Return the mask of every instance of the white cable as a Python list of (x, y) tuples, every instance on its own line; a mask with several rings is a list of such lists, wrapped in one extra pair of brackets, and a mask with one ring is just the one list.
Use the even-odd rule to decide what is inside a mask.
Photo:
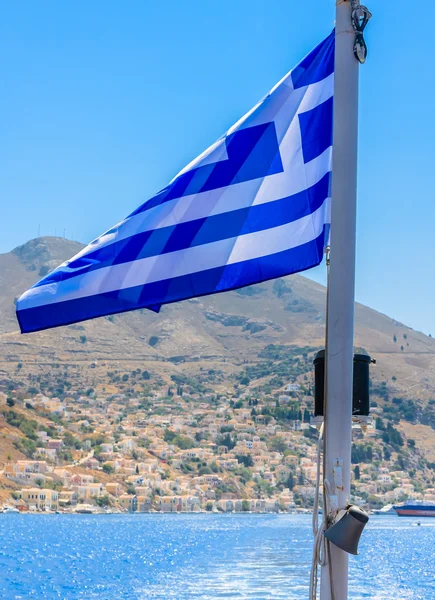
[(322, 525), (319, 529), (318, 517), (320, 493), (320, 475), (324, 424), (322, 423), (320, 428), (317, 449), (317, 463), (316, 480), (314, 501), (312, 521), (312, 529), (314, 537), (313, 551), (310, 576), (310, 585), (309, 600), (316, 600), (317, 596), (318, 570), (319, 565), (322, 566), (325, 564), (325, 558), (324, 545), (325, 539), (323, 534), (326, 528), (327, 518), (327, 512), (326, 489), (323, 494), (324, 500)]

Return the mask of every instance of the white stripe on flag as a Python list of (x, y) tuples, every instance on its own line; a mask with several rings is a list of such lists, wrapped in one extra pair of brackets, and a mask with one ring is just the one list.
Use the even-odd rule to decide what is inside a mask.
[(317, 211), (294, 222), (273, 228), (207, 244), (104, 268), (63, 281), (32, 288), (21, 297), (20, 302), (22, 310), (38, 306), (76, 299), (142, 285), (253, 259), (281, 252), (315, 240), (322, 232), (325, 221), (325, 214), (328, 209), (328, 200)]
[(171, 226), (248, 207), (252, 205), (266, 204), (301, 192), (319, 182), (331, 169), (332, 146), (322, 153), (319, 157), (304, 165), (303, 170), (280, 173), (268, 177), (263, 180), (253, 180), (217, 189), (172, 200), (126, 219), (120, 223), (111, 230), (102, 235), (72, 258), (66, 264), (90, 252), (103, 248), (114, 241), (118, 242), (140, 233)]

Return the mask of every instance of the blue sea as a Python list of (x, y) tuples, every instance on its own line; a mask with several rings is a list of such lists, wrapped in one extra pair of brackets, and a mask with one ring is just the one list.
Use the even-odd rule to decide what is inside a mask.
[[(2, 514), (0, 518), (0, 600), (30, 599), (63, 600), (96, 599), (102, 600), (195, 599), (295, 600), (308, 598), (308, 582), (312, 540), (309, 516), (275, 515), (48, 515)], [(356, 600), (369, 598), (379, 600), (435, 600), (435, 520), (423, 521), (419, 527), (416, 520), (393, 517), (372, 517), (361, 541), (359, 557), (350, 557), (350, 598)]]

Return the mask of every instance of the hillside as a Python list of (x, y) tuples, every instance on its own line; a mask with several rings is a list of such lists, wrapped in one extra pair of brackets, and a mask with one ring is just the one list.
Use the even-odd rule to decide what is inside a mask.
[[(233, 292), (188, 301), (164, 307), (159, 315), (146, 310), (96, 320), (44, 332), (22, 336), (19, 332), (14, 311), (14, 299), (46, 273), (81, 249), (81, 244), (59, 238), (46, 237), (33, 240), (0, 257), (0, 377), (21, 381), (30, 375), (49, 369), (53, 363), (71, 364), (86, 384), (95, 385), (104, 381), (108, 368), (131, 369), (146, 365), (164, 377), (173, 373), (195, 375), (206, 366), (224, 372), (222, 387), (228, 387), (228, 376), (242, 368), (244, 364), (259, 361), (258, 356), (265, 347), (271, 344), (318, 348), (323, 345), (325, 317), (325, 288), (301, 276), (294, 276)], [(356, 304), (356, 346), (365, 348), (378, 362), (373, 372), (374, 382), (387, 382), (392, 393), (404, 395), (412, 392), (412, 397), (424, 404), (435, 395), (435, 340), (367, 307)], [(96, 367), (91, 372), (88, 367), (92, 364)], [(17, 364), (23, 365), (17, 373)]]

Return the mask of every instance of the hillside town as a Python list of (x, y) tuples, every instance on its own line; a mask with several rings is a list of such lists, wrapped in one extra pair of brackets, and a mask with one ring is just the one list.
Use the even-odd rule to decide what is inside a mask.
[[(313, 504), (317, 467), (317, 429), (310, 425), (313, 397), (302, 376), (301, 382), (290, 382), (266, 397), (238, 388), (233, 396), (197, 392), (189, 386), (175, 385), (168, 390), (159, 384), (147, 389), (147, 395), (118, 392), (109, 396), (95, 392), (75, 395), (70, 389), (64, 399), (39, 393), (26, 397), (13, 390), (0, 394), (0, 436), (11, 443), (21, 457), (14, 460), (10, 453), (0, 465), (0, 491), (4, 509), (26, 512), (96, 513), (119, 512), (307, 512)], [(374, 402), (372, 426), (354, 428), (352, 491), (354, 501), (372, 510), (411, 498), (435, 502), (434, 470), (420, 455), (413, 440), (407, 440), (385, 415), (383, 409)]]

